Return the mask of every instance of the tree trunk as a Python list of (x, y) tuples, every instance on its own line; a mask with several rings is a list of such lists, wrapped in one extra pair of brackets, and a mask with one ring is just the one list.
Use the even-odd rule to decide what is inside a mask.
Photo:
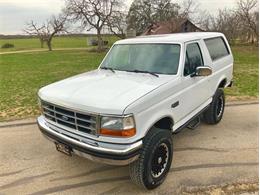
[(52, 39), (54, 35), (55, 34), (52, 34), (47, 41), (47, 44), (49, 51), (52, 51)]
[(251, 44), (254, 44), (254, 35), (252, 34), (251, 40)]
[(98, 28), (97, 30), (97, 34), (98, 42), (98, 52), (101, 52), (103, 48), (102, 37), (101, 36), (101, 32)]
[(51, 40), (49, 40), (48, 39), (47, 44), (49, 51), (53, 51), (52, 50)]
[(44, 40), (40, 39), (41, 48), (45, 47), (44, 46)]
[(259, 41), (259, 34), (256, 29), (255, 31), (254, 29), (254, 36), (253, 36), (255, 41), (256, 41), (257, 44)]

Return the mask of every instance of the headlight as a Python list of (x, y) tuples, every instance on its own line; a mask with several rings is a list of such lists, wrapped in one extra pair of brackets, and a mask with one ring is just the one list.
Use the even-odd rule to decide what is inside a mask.
[(103, 116), (105, 117), (101, 117), (101, 125), (100, 134), (103, 135), (113, 136), (128, 137), (134, 136), (136, 132), (134, 119), (133, 116), (121, 117), (117, 117)]

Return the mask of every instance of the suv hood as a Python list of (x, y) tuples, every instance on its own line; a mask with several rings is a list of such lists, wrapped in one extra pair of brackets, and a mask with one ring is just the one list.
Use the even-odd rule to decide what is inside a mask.
[(49, 85), (40, 89), (39, 96), (42, 100), (62, 106), (80, 111), (107, 114), (118, 114), (120, 115), (124, 113), (124, 109), (130, 104), (153, 90), (173, 79), (174, 76), (164, 75), (160, 75), (160, 77), (155, 77), (149, 74), (133, 73), (118, 71), (114, 74), (109, 70), (98, 70), (100, 69), (81, 74), (55, 83)]

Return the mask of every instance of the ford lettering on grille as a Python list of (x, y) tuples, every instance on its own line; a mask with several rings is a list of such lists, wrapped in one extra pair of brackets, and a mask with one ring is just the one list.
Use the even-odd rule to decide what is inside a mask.
[(68, 121), (69, 118), (66, 116), (62, 116), (62, 119), (66, 121)]

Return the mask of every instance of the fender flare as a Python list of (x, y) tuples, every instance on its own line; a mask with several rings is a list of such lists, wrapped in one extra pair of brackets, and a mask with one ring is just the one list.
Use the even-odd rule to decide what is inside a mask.
[[(174, 120), (172, 116), (168, 115), (164, 115), (162, 116), (157, 118), (157, 120), (155, 120), (155, 122), (147, 128), (147, 129), (143, 137), (143, 138), (147, 136), (145, 135), (147, 135), (150, 130), (151, 132), (151, 130), (154, 126), (156, 123), (165, 118), (169, 118), (171, 120), (172, 124), (173, 127), (174, 123)], [(169, 129), (169, 131), (172, 131), (172, 129)]]
[(216, 88), (215, 86), (215, 91), (223, 84), (221, 83), (225, 83), (223, 85), (223, 88), (225, 88), (227, 84), (228, 81), (226, 75), (223, 75), (219, 80), (217, 83)]

